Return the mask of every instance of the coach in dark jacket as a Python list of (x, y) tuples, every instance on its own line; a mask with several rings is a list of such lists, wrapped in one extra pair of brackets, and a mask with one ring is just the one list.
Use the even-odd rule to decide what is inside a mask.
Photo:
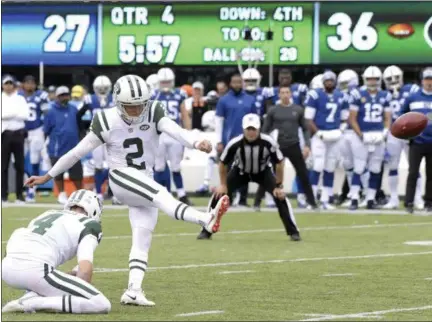
[[(280, 103), (269, 110), (264, 122), (262, 132), (269, 133), (272, 131), (277, 131), (277, 140), (284, 156), (289, 159), (295, 170), (300, 183), (304, 190), (308, 204), (313, 207), (317, 206), (309, 179), (308, 172), (305, 160), (308, 156), (310, 152), (310, 135), (304, 117), (304, 109), (299, 105), (291, 104), (291, 91), (289, 87), (279, 87)], [(300, 127), (303, 130), (305, 145), (302, 152), (300, 147), (298, 131)]]
[[(70, 94), (69, 89), (65, 86), (61, 86), (56, 89), (56, 101), (51, 104), (51, 106), (44, 119), (44, 132), (46, 137), (49, 137), (48, 154), (53, 165), (65, 154), (75, 147), (79, 142), (79, 136), (80, 132), (77, 118), (81, 118), (76, 107), (69, 102), (70, 98)], [(81, 162), (77, 162), (69, 171), (69, 177), (74, 183), (77, 189), (81, 189), (82, 185), (83, 171)], [(59, 201), (61, 204), (67, 200), (64, 188), (63, 173), (55, 178), (55, 183), (60, 192)]]

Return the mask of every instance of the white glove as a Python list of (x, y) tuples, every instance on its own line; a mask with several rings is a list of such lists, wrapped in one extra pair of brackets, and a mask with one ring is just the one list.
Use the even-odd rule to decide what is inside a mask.
[(343, 133), (346, 129), (347, 129), (348, 125), (346, 122), (343, 122), (342, 124), (341, 122), (340, 129)]

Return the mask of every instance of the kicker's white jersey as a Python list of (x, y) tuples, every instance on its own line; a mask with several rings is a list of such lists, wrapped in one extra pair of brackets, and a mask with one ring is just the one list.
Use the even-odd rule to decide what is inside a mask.
[(94, 116), (90, 129), (93, 132), (98, 136), (100, 140), (106, 144), (107, 154), (107, 161), (109, 169), (115, 169), (128, 167), (132, 167), (141, 170), (152, 170), (155, 162), (155, 158), (159, 143), (159, 136), (161, 133), (157, 131), (157, 124), (161, 118), (165, 116), (165, 111), (161, 103), (157, 101), (152, 101), (150, 107), (145, 112), (145, 118), (143, 122), (138, 124), (130, 124), (123, 119), (121, 117), (115, 108), (101, 111)]
[(99, 243), (102, 237), (101, 224), (83, 214), (65, 210), (51, 210), (45, 212), (36, 218), (32, 220), (26, 228), (19, 228), (13, 232), (7, 244), (6, 250), (7, 256), (18, 259), (28, 260), (50, 265), (56, 267), (66, 262), (76, 256), (79, 243), (86, 236), (90, 234), (96, 237)]

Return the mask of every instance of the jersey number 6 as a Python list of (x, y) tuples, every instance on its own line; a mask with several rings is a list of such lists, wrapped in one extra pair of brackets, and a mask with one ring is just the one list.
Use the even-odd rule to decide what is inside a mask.
[(136, 152), (131, 152), (126, 155), (126, 159), (128, 167), (132, 167), (138, 169), (138, 170), (142, 170), (146, 169), (146, 165), (144, 161), (140, 163), (134, 163), (134, 159), (142, 158), (143, 154), (144, 154), (143, 143), (141, 139), (139, 138), (128, 138), (123, 142), (123, 146), (126, 150), (127, 149), (133, 146), (136, 146)]

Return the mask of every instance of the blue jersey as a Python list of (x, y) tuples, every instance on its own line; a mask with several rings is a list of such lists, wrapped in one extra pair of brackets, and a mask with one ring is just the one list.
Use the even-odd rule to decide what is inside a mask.
[(27, 130), (32, 130), (41, 127), (43, 124), (43, 112), (47, 110), (49, 106), (48, 102), (49, 102), (48, 96), (47, 92), (41, 90), (37, 90), (30, 95), (26, 96), (24, 91), (20, 90), (18, 93), (26, 99), (30, 112), (29, 119), (25, 121), (25, 125)]
[(95, 114), (103, 109), (111, 108), (114, 107), (114, 103), (112, 94), (109, 94), (105, 97), (101, 97), (95, 94), (88, 94), (86, 95), (85, 95), (83, 100), (84, 104), (89, 105), (90, 105), (90, 108), (92, 115), (96, 115)]
[[(412, 111), (421, 113), (426, 115), (427, 114), (432, 113), (432, 94), (426, 93), (420, 88), (418, 91), (411, 94), (404, 100), (401, 110), (401, 114), (403, 114)], [(413, 142), (417, 144), (432, 144), (432, 122), (429, 122), (425, 130), (418, 136), (413, 139)]]
[(167, 114), (172, 120), (179, 124), (181, 123), (181, 105), (186, 98), (187, 98), (187, 94), (183, 90), (179, 89), (173, 89), (172, 91), (166, 92), (158, 90), (155, 91), (150, 99), (160, 101), (164, 107)]
[(254, 92), (250, 92), (246, 91), (246, 93), (254, 97), (255, 99), (255, 104), (258, 116), (264, 116), (265, 112), (265, 104), (266, 100), (271, 98), (275, 95), (272, 94), (272, 90), (269, 89), (271, 88), (266, 87), (264, 88), (259, 88)]
[(352, 91), (351, 90), (350, 105), (350, 109), (358, 110), (357, 121), (362, 132), (380, 131), (384, 130), (384, 113), (391, 111), (390, 107), (391, 95), (388, 91), (380, 90), (373, 96), (365, 89), (357, 89)]
[(401, 89), (392, 96), (392, 99), (390, 103), (390, 106), (392, 110), (392, 120), (395, 121), (400, 115), (401, 106), (403, 105), (404, 101), (409, 95), (418, 91), (419, 90), (419, 86), (415, 84), (405, 84)]
[(313, 121), (319, 130), (334, 130), (340, 128), (343, 113), (348, 113), (349, 107), (349, 100), (347, 95), (336, 88), (331, 94), (322, 89), (316, 89), (308, 92), (305, 102), (306, 110), (305, 117), (309, 113), (314, 116)]
[[(308, 89), (307, 85), (298, 83), (293, 83), (295, 84), (290, 85), (293, 103), (299, 105), (303, 106), (304, 100), (305, 100), (307, 95)], [(279, 96), (279, 87), (273, 87), (268, 89), (271, 94), (272, 101), (273, 105), (279, 104), (278, 103), (280, 99)]]

